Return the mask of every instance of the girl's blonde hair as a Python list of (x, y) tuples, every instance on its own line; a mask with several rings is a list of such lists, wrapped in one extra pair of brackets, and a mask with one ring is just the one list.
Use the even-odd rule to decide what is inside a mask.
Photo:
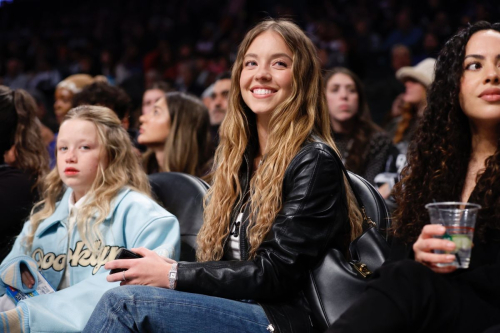
[[(214, 164), (215, 168), (213, 184), (207, 195), (207, 204), (204, 215), (204, 223), (198, 236), (198, 246), (197, 256), (199, 261), (221, 260), (223, 253), (224, 240), (228, 237), (232, 211), (238, 201), (242, 201), (244, 196), (239, 180), (239, 173), (245, 151), (249, 145), (250, 136), (255, 136), (255, 115), (246, 105), (241, 97), (240, 78), (244, 56), (253, 40), (265, 31), (272, 31), (280, 35), (293, 53), (292, 78), (292, 91), (289, 97), (274, 110), (269, 125), (270, 130), (263, 162), (252, 178), (250, 188), (251, 213), (247, 232), (250, 244), (249, 259), (255, 257), (257, 249), (270, 229), (278, 213), (282, 207), (282, 187), (285, 172), (289, 164), (306, 140), (312, 140), (313, 136), (328, 144), (338, 153), (332, 138), (320, 66), (314, 45), (298, 26), (289, 21), (268, 19), (260, 23), (247, 33), (240, 46), (232, 72), (232, 83), (227, 114), (220, 128), (220, 144), (217, 149)], [(354, 203), (354, 198), (347, 184), (348, 204), (352, 238), (361, 233), (361, 213)]]
[[(99, 165), (96, 177), (86, 196), (85, 204), (80, 208), (76, 223), (78, 230), (86, 246), (94, 252), (100, 250), (96, 246), (96, 242), (102, 238), (99, 228), (110, 212), (112, 200), (124, 186), (150, 196), (151, 190), (147, 176), (142, 169), (138, 159), (132, 149), (131, 141), (128, 134), (121, 126), (120, 121), (114, 112), (107, 107), (85, 105), (71, 109), (65, 117), (64, 121), (77, 119), (92, 122), (96, 127), (99, 141), (101, 145), (102, 153), (107, 160), (107, 166)], [(35, 233), (40, 223), (54, 213), (57, 201), (60, 200), (65, 190), (65, 186), (60, 177), (58, 170), (54, 168), (46, 177), (43, 184), (43, 199), (34, 206), (30, 220), (31, 231), (26, 238), (27, 249), (31, 249)]]

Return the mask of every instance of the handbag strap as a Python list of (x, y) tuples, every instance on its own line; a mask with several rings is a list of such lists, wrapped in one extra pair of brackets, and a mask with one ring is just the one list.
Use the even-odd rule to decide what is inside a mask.
[[(356, 191), (351, 179), (346, 169), (342, 160), (338, 154), (335, 151), (333, 155), (334, 155), (340, 165), (341, 168), (355, 197), (359, 207), (362, 214), (364, 223), (370, 227), (377, 227), (377, 224), (367, 215), (365, 207), (363, 202), (360, 197)], [(312, 135), (313, 140), (324, 143), (324, 141), (316, 135)]]
[(340, 157), (336, 152), (334, 155), (338, 161), (345, 176), (353, 193), (355, 197), (359, 207), (362, 214), (364, 223), (370, 227), (375, 227), (377, 226), (375, 222), (367, 215), (366, 210), (364, 204), (359, 195), (356, 191), (351, 179)]

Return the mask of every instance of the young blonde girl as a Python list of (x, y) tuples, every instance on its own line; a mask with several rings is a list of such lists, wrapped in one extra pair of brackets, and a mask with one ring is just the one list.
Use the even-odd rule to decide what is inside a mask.
[(16, 308), (0, 314), (0, 328), (9, 331), (35, 331), (54, 332), (81, 331), (101, 295), (114, 285), (106, 282), (107, 271), (103, 267), (105, 263), (115, 258), (120, 248), (145, 247), (154, 250), (163, 257), (177, 258), (179, 253), (179, 228), (177, 219), (150, 199), (150, 190), (148, 180), (132, 150), (130, 139), (114, 112), (107, 108), (94, 106), (82, 106), (70, 110), (61, 125), (57, 142), (57, 167), (50, 172), (44, 182), (43, 199), (34, 207), (32, 215), (15, 242), (13, 249), (0, 266), (0, 295), (5, 294), (7, 286), (11, 286), (26, 293), (36, 289), (39, 283), (37, 273), (38, 269), (57, 292), (51, 294), (38, 296), (19, 302)]

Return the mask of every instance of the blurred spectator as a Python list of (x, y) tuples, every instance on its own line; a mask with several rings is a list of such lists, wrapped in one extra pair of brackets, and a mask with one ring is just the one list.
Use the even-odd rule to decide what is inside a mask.
[(201, 34), (200, 38), (196, 43), (196, 51), (201, 54), (211, 55), (214, 49), (214, 29), (211, 24), (207, 23), (205, 23), (202, 29), (200, 34)]
[(114, 85), (115, 83), (115, 76), (116, 78), (115, 70), (115, 66), (114, 61), (115, 61), (113, 53), (109, 50), (105, 49), (100, 52), (100, 73), (105, 76), (110, 84)]
[(372, 54), (380, 50), (381, 46), (381, 38), (371, 27), (371, 23), (366, 19), (359, 19), (352, 22), (356, 33), (357, 45), (357, 51), (361, 54)]
[(383, 124), (387, 110), (391, 109), (393, 101), (398, 95), (404, 91), (404, 86), (400, 81), (396, 79), (395, 74), (400, 68), (411, 65), (411, 54), (410, 50), (407, 46), (400, 44), (395, 44), (391, 50), (390, 67), (389, 72), (393, 74), (387, 77), (381, 73), (378, 75), (365, 80), (365, 84), (367, 97), (370, 103), (370, 108), (372, 112), (372, 117), (373, 121), (379, 124)]
[[(150, 69), (145, 71), (144, 76), (144, 84), (147, 91), (147, 88), (159, 82), (164, 82), (161, 75), (159, 71), (153, 68)], [(164, 83), (167, 85), (169, 84)]]
[(395, 44), (391, 49), (391, 66), (395, 73), (396, 72), (401, 68), (403, 67), (410, 66), (412, 63), (411, 53), (410, 49), (406, 46), (401, 44)]
[(176, 92), (169, 92), (156, 102), (152, 111), (139, 117), (141, 124), (138, 138), (138, 142), (148, 147), (148, 151), (143, 156), (145, 170), (148, 174), (160, 172), (182, 172), (201, 177), (206, 175), (210, 169), (210, 141), (208, 129), (209, 125), (208, 111), (200, 100), (196, 97), (188, 94)]
[[(102, 76), (97, 76), (94, 78), (87, 74), (75, 74), (68, 77), (64, 80), (58, 83), (55, 92), (54, 112), (58, 123), (60, 124), (69, 110), (73, 107), (73, 99), (74, 95), (82, 91), (83, 88), (91, 84), (95, 81), (106, 81), (106, 78)], [(57, 134), (55, 134), (53, 140), (49, 143), (48, 148), (51, 168), (55, 166), (55, 151), (57, 138)]]
[(229, 66), (229, 64), (227, 58), (229, 58), (225, 55), (223, 55), (211, 60), (208, 65), (208, 70), (212, 73), (217, 75), (223, 72), (228, 70)]
[(200, 55), (198, 55), (195, 59), (194, 61), (195, 73), (197, 73), (196, 78), (196, 85), (200, 87), (201, 93), (200, 91), (200, 95), (204, 89), (202, 88), (207, 86), (207, 82), (212, 81), (213, 81), (213, 77), (212, 79), (210, 78), (211, 74), (209, 70), (211, 69), (208, 65), (209, 61), (204, 56)]
[[(29, 91), (39, 90), (50, 105), (57, 84), (61, 79), (75, 73), (86, 73), (90, 75), (104, 75), (110, 83), (118, 85), (125, 90), (132, 100), (134, 111), (140, 107), (145, 88), (159, 80), (166, 81), (177, 89), (199, 95), (212, 83), (217, 75), (231, 67), (243, 35), (257, 20), (270, 15), (290, 15), (304, 28), (316, 44), (323, 67), (345, 66), (357, 73), (364, 82), (373, 120), (380, 124), (395, 97), (404, 89), (396, 85), (390, 57), (400, 59), (390, 52), (392, 45), (401, 44), (408, 46), (414, 60), (409, 64), (402, 63), (393, 68), (412, 65), (427, 57), (435, 57), (435, 53), (442, 45), (442, 41), (457, 29), (477, 20), (499, 17), (499, 8), (495, 2), (466, 0), (456, 3), (450, 0), (404, 1), (321, 1), (309, 3), (303, 0), (288, 2), (281, 0), (249, 2), (244, 0), (232, 1), (221, 0), (185, 2), (152, 0), (148, 1), (130, 0), (125, 2), (117, 0), (75, 3), (46, 0), (29, 2), (30, 12), (25, 11), (25, 1), (4, 2), (0, 10), (0, 81), (12, 86), (12, 77), (17, 77)], [(7, 63), (14, 58), (20, 63)], [(47, 111), (52, 116), (50, 106)]]
[(387, 113), (384, 119), (384, 120), (383, 124), (385, 128), (388, 124), (392, 123), (393, 119), (400, 117), (402, 114), (405, 103), (403, 97), (404, 97), (404, 93), (400, 93), (393, 101), (391, 109)]
[(439, 39), (435, 33), (431, 32), (427, 32), (424, 36), (422, 43), (422, 47), (421, 52), (415, 55), (413, 59), (413, 63), (417, 63), (427, 58), (437, 58), (440, 48), (440, 43)]
[(357, 15), (352, 18), (352, 23), (355, 30), (353, 31), (354, 35), (352, 37), (351, 48), (349, 56), (349, 68), (361, 76), (369, 75), (375, 71), (373, 64), (379, 61), (382, 45), (382, 41), (380, 36), (371, 26), (371, 22), (369, 18), (361, 18)]
[[(419, 63), (415, 66), (404, 67), (398, 70), (396, 74), (397, 79), (403, 82), (405, 86), (405, 91), (403, 98), (404, 104), (401, 117), (396, 119), (393, 123), (395, 126), (388, 132), (393, 135), (393, 140), (395, 144), (404, 143), (407, 145), (411, 138), (419, 120), (426, 106), (426, 92), (434, 78), (434, 69), (435, 59), (429, 58)], [(401, 147), (400, 151), (405, 154), (407, 147)]]
[(14, 90), (17, 89), (27, 89), (28, 85), (29, 77), (28, 75), (24, 74), (24, 68), (23, 64), (21, 60), (16, 58), (12, 58), (7, 61), (6, 66), (6, 74), (3, 78), (3, 84), (9, 87)]
[(139, 55), (139, 51), (137, 46), (133, 44), (129, 44), (126, 48), (123, 56), (117, 65), (115, 69), (116, 78), (115, 80), (118, 85), (122, 84), (125, 80), (132, 76), (132, 75), (142, 73), (142, 66)]
[(227, 113), (229, 92), (231, 87), (231, 72), (225, 72), (218, 76), (214, 84), (213, 90), (211, 94), (211, 99), (210, 104), (208, 109), (210, 122), (210, 133), (212, 137), (212, 143), (214, 151), (217, 146), (218, 146), (219, 140), (218, 130)]
[(43, 142), (47, 148), (54, 139), (54, 135), (58, 130), (59, 125), (55, 119), (47, 114), (47, 102), (45, 96), (37, 90), (30, 90), (29, 93), (35, 101), (36, 105), (36, 115), (39, 120), (40, 129)]
[(214, 83), (213, 83), (205, 89), (202, 94), (201, 97), (203, 104), (208, 108), (206, 109), (210, 109), (210, 107), (212, 100), (212, 95), (214, 87)]
[[(64, 117), (69, 110), (73, 107), (72, 100), (74, 95), (82, 91), (85, 86), (92, 84), (95, 80), (93, 77), (87, 74), (75, 74), (68, 77), (64, 80), (58, 83), (55, 92), (55, 98), (54, 109), (56, 117), (60, 124), (64, 118)], [(103, 77), (98, 77), (97, 80), (107, 80)]]
[(48, 170), (48, 156), (42, 141), (38, 121), (36, 117), (36, 104), (32, 97), (24, 90), (12, 90), (5, 86), (0, 86), (0, 208), (2, 212), (2, 221), (0, 225), (0, 262), (10, 250), (16, 235), (20, 233), (23, 225), (30, 212), (33, 205), (38, 199), (38, 185)]
[(390, 50), (395, 44), (402, 44), (412, 49), (413, 49), (417, 46), (421, 39), (423, 34), (422, 29), (419, 27), (414, 25), (412, 20), (411, 13), (409, 8), (404, 8), (397, 14), (396, 19), (396, 29), (390, 33), (384, 43), (384, 49)]
[(443, 40), (447, 40), (453, 33), (454, 31), (451, 26), (448, 15), (445, 11), (440, 11), (435, 15), (434, 19), (429, 26), (429, 29), (434, 32), (437, 36)]
[(378, 175), (374, 181), (378, 183), (385, 183), (384, 190), (380, 191), (386, 199), (388, 197), (403, 168), (406, 164), (406, 156), (410, 142), (417, 127), (418, 123), (427, 104), (427, 90), (434, 79), (434, 71), (435, 59), (431, 58), (427, 58), (413, 67), (404, 67), (398, 70), (396, 74), (397, 79), (402, 81), (405, 86), (405, 91), (403, 97), (404, 104), (402, 108), (402, 115), (391, 122), (387, 128), (389, 134), (398, 150), (398, 154), (395, 161), (396, 173), (392, 174), (387, 173)]
[[(116, 113), (121, 122), (122, 126), (127, 130), (131, 129), (129, 120), (131, 108), (131, 101), (130, 99), (123, 89), (111, 85), (106, 82), (95, 82), (83, 88), (82, 91), (73, 96), (72, 107), (75, 107), (81, 105), (93, 105), (104, 106), (109, 108)], [(132, 139), (136, 136), (132, 135)]]
[(161, 39), (158, 43), (155, 49), (146, 54), (143, 61), (144, 67), (144, 71), (146, 72), (150, 70), (157, 70), (160, 76), (159, 80), (160, 79), (165, 80), (172, 82), (174, 81), (177, 75), (177, 66), (174, 60), (170, 45), (167, 40)]
[(47, 95), (54, 91), (54, 89), (58, 82), (60, 82), (61, 78), (60, 72), (54, 67), (50, 60), (43, 56), (39, 56), (36, 61), (36, 73), (29, 82), (28, 87), (30, 89), (36, 89), (42, 92)]
[(165, 92), (166, 93), (172, 90), (168, 84), (164, 82), (159, 81), (152, 84), (148, 86), (144, 92), (142, 102), (142, 114), (144, 115), (150, 113), (154, 108), (155, 103), (161, 98), (165, 96)]
[(193, 94), (197, 96), (200, 96), (204, 89), (196, 80), (198, 74), (196, 70), (196, 65), (194, 61), (190, 60), (185, 60), (179, 64), (179, 69), (178, 76), (175, 83), (177, 90), (179, 91)]
[(319, 21), (316, 26), (315, 36), (311, 37), (320, 50), (324, 50), (327, 57), (324, 66), (329, 67), (340, 66), (344, 66), (347, 61), (348, 48), (341, 29), (337, 24), (332, 21), (327, 20)]
[(361, 176), (373, 184), (376, 175), (384, 171), (392, 142), (384, 131), (370, 120), (370, 114), (361, 82), (357, 75), (345, 68), (340, 67), (330, 70), (325, 78), (326, 88), (326, 95), (332, 128), (334, 132), (334, 139), (347, 169)]

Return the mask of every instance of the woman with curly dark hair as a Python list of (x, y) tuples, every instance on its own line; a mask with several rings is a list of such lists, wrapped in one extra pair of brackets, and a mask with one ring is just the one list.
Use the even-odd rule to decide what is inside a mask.
[(381, 128), (371, 121), (370, 113), (361, 81), (356, 74), (346, 68), (338, 67), (328, 72), (325, 78), (327, 100), (331, 124), (334, 134), (334, 140), (341, 154), (347, 169), (361, 176), (373, 184), (375, 176), (385, 170), (385, 166), (391, 147), (391, 140)]
[(43, 143), (40, 130), (40, 124), (36, 116), (36, 102), (27, 92), (21, 89), (12, 90), (5, 86), (0, 86), (0, 210), (2, 214), (0, 226), (0, 261), (5, 257), (13, 243), (14, 237), (20, 233), (25, 220), (29, 215), (34, 202), (38, 201), (38, 185), (48, 170), (48, 155)]
[[(435, 80), (430, 88), (427, 108), (410, 147), (408, 165), (403, 171), (401, 183), (396, 187), (396, 197), (399, 207), (395, 216), (395, 242), (407, 250), (399, 252), (415, 259), (388, 263), (378, 271), (365, 292), (350, 309), (349, 308), (328, 332), (482, 332), (489, 327), (500, 324), (500, 33), (500, 23), (479, 22), (461, 31), (447, 42), (437, 59)], [(453, 254), (435, 254), (434, 250), (453, 251), (455, 243), (440, 238), (446, 229), (439, 225), (429, 225), (429, 218), (424, 205), (433, 201), (457, 201), (477, 203), (482, 206), (478, 217), (469, 269), (457, 270), (452, 266), (438, 268), (437, 263), (448, 263), (454, 261)]]

